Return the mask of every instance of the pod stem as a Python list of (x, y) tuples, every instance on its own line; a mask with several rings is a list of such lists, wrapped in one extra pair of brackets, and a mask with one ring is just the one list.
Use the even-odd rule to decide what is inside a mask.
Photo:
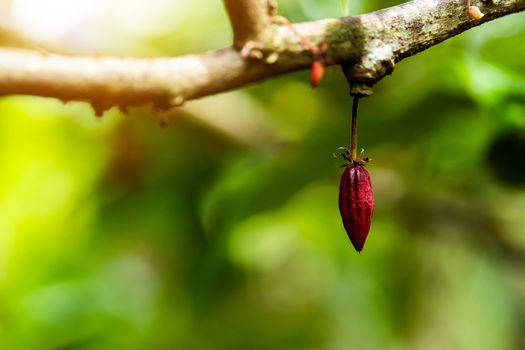
[(359, 97), (355, 96), (353, 98), (352, 115), (351, 136), (351, 156), (352, 160), (356, 161), (357, 159), (357, 119), (358, 105)]

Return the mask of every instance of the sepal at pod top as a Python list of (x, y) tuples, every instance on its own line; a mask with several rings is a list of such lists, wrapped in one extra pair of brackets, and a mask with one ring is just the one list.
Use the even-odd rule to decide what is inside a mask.
[(374, 209), (373, 189), (368, 171), (360, 164), (353, 163), (346, 166), (341, 178), (339, 194), (339, 207), (344, 227), (353, 246), (359, 252), (362, 250), (371, 226)]

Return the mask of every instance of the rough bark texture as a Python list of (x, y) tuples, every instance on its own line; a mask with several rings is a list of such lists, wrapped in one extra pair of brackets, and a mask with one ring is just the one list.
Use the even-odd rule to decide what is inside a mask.
[[(22, 94), (54, 97), (66, 100), (79, 100), (92, 102), (99, 111), (116, 105), (124, 106), (151, 103), (160, 108), (166, 108), (179, 105), (185, 101), (237, 88), (248, 84), (294, 71), (309, 68), (312, 61), (311, 53), (288, 26), (267, 23), (265, 19), (261, 22), (251, 20), (239, 21), (233, 18), (239, 16), (244, 6), (256, 12), (266, 10), (254, 9), (250, 5), (263, 6), (261, 1), (255, 0), (231, 1), (225, 0), (236, 33), (254, 24), (256, 29), (247, 36), (236, 34), (234, 46), (202, 54), (170, 58), (139, 59), (133, 58), (83, 57), (47, 54), (9, 49), (0, 49), (0, 95)], [(473, 27), (502, 16), (525, 10), (525, 0), (494, 0), (479, 3), (482, 12), (486, 14), (481, 20), (473, 20), (467, 17), (465, 0), (415, 0), (401, 5), (362, 15), (337, 19), (328, 19), (294, 25), (296, 31), (305, 36), (315, 45), (326, 41), (329, 45), (328, 56), (334, 64), (343, 64), (354, 94), (367, 95), (371, 93), (371, 86), (392, 71), (395, 63)], [(254, 39), (262, 55), (262, 59), (244, 58), (240, 53), (240, 48)], [(258, 35), (262, 30), (266, 35)]]

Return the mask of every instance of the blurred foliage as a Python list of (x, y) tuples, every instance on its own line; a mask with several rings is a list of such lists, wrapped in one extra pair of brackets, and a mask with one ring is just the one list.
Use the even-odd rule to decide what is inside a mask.
[[(133, 109), (128, 117), (114, 109), (98, 119), (86, 104), (27, 97), (4, 97), (0, 102), (0, 349), (453, 349), (523, 349), (525, 345), (525, 215), (525, 22), (519, 13), (480, 26), (398, 64), (393, 75), (377, 85), (375, 95), (360, 102), (359, 143), (374, 160), (369, 167), (375, 191), (376, 214), (364, 252), (355, 254), (340, 222), (337, 200), (341, 161), (332, 158), (332, 152), (349, 142), (350, 98), (339, 67), (330, 68), (318, 91), (308, 87), (308, 72), (301, 72), (240, 90), (192, 102), (170, 114), (158, 115), (146, 109)], [(82, 24), (52, 44), (65, 50), (150, 55), (172, 55), (226, 46), (231, 32), (220, 1), (137, 1), (114, 17), (98, 12), (100, 26)], [(341, 16), (340, 1), (293, 0), (280, 2), (282, 13), (296, 21)], [(349, 1), (350, 14), (378, 9), (400, 1)], [(105, 6), (122, 6), (122, 1), (110, 0)], [(168, 121), (168, 128), (158, 128), (158, 120)], [(202, 23), (214, 23), (213, 31)]]

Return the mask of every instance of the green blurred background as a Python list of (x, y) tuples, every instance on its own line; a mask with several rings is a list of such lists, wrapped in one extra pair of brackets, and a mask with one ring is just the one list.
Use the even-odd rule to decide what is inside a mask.
[[(360, 103), (359, 144), (373, 160), (368, 168), (375, 188), (376, 210), (371, 232), (363, 253), (355, 253), (342, 226), (337, 204), (341, 160), (334, 159), (332, 153), (349, 142), (350, 98), (339, 67), (330, 68), (319, 90), (310, 90), (308, 72), (301, 72), (231, 92), (187, 103), (185, 107), (161, 115), (139, 107), (126, 116), (114, 109), (97, 119), (88, 104), (29, 97), (3, 97), (0, 102), (0, 349), (429, 349), (525, 349), (525, 17), (521, 13), (487, 23), (398, 64), (393, 75), (378, 83), (374, 95)], [(129, 0), (5, 0), (0, 3), (0, 24), (57, 51), (143, 56), (178, 55), (229, 46), (231, 32), (221, 1)], [(340, 0), (280, 0), (281, 13), (297, 22), (341, 15)], [(395, 1), (350, 0), (349, 13), (356, 14), (400, 3)], [(0, 45), (18, 45), (21, 39), (3, 32)]]

